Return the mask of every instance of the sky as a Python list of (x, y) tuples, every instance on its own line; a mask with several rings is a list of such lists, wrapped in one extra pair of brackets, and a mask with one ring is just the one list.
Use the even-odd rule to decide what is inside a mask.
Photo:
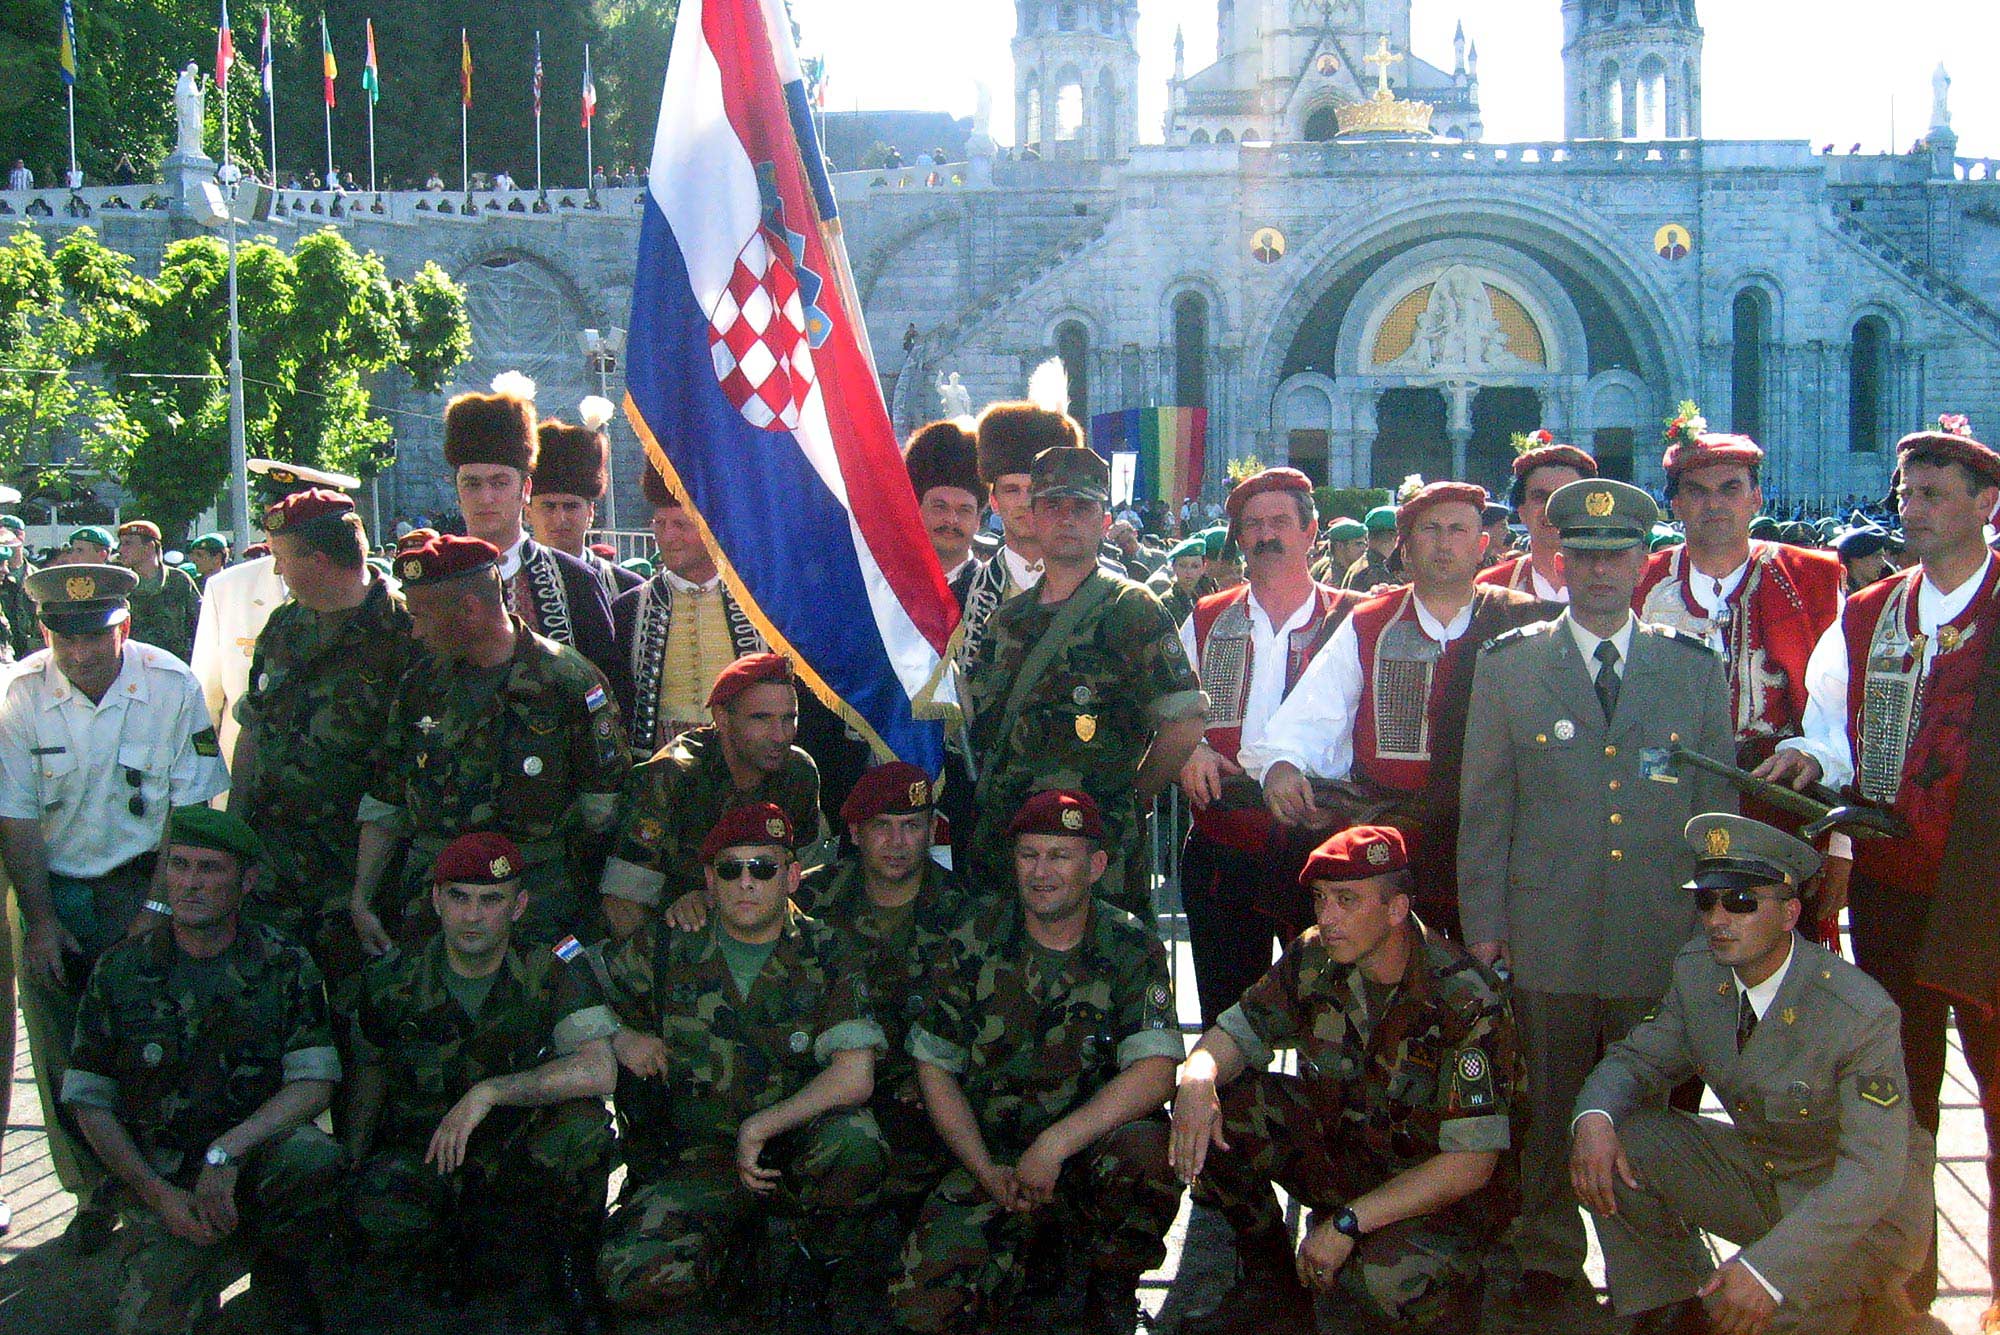
[[(1979, 77), (2000, 47), (2000, 5), (1959, 0), (1904, 0), (1892, 7), (1850, 0), (1699, 0), (1704, 42), (1704, 135), (1712, 139), (1797, 139), (1878, 153), (1889, 147), (1892, 123), (1899, 151), (1921, 136), (1930, 121), (1932, 72), (1941, 60), (1954, 77), (1950, 106), (1961, 156), (2000, 155), (2000, 82)], [(829, 109), (941, 110), (971, 116), (981, 81), (993, 91), (993, 137), (1011, 143), (1013, 0), (792, 0), (805, 54), (827, 58)], [(1451, 67), (1453, 27), (1462, 20), (1479, 51), (1483, 112), (1488, 142), (1518, 142), (1561, 138), (1561, 20), (1558, 0), (1412, 0), (1416, 54), (1437, 66)], [(1215, 0), (1140, 0), (1140, 139), (1159, 142), (1176, 27), (1185, 30), (1189, 74), (1214, 60)]]

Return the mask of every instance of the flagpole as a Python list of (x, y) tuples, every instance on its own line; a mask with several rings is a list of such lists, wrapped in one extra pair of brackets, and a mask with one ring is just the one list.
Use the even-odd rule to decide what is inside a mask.
[(585, 87), (590, 95), (589, 104), (586, 109), (583, 126), (586, 132), (586, 175), (585, 186), (587, 194), (594, 198), (594, 132), (593, 128), (595, 104), (594, 79), (591, 62), (590, 46), (586, 42), (584, 49)]
[(274, 89), (268, 83), (266, 88), (269, 146), (267, 157), (271, 174), (271, 183), (274, 190), (278, 188), (280, 179), (276, 153), (277, 141), (276, 133)]
[(536, 181), (538, 197), (546, 197), (543, 180), (543, 143), (542, 108), (543, 72), (541, 56), (541, 32), (537, 30), (535, 40), (535, 59), (533, 100), (534, 106), (536, 158)]
[(470, 202), (469, 167), (469, 73), (466, 68), (469, 63), (469, 46), (466, 29), (461, 28), (461, 71), (462, 85), (461, 108), (461, 164), (462, 188), (468, 203)]
[(75, 120), (74, 83), (66, 85), (68, 114), (69, 168), (69, 184), (78, 183)]
[(330, 190), (335, 188), (333, 147), (331, 133), (331, 104), (325, 104), (323, 108), (325, 127), (325, 144), (327, 175), (325, 187)]
[(377, 189), (374, 104), (375, 98), (371, 93), (367, 101), (367, 116), (369, 155), (369, 190), (372, 195)]

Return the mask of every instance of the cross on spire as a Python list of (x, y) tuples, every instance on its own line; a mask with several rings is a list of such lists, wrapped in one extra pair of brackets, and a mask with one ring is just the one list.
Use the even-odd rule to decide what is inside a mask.
[(1387, 100), (1393, 97), (1389, 83), (1389, 71), (1392, 66), (1401, 63), (1405, 57), (1391, 50), (1387, 36), (1383, 35), (1376, 52), (1363, 57), (1363, 63), (1375, 67), (1378, 78), (1377, 99)]

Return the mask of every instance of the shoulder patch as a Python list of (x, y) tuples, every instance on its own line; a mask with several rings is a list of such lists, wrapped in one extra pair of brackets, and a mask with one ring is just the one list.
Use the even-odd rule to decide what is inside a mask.
[(1677, 628), (1656, 623), (1643, 623), (1656, 638), (1664, 641), (1676, 643), (1710, 655), (1716, 655), (1717, 651), (1703, 638)]
[(214, 726), (208, 726), (195, 733), (191, 739), (193, 748), (198, 755), (205, 757), (218, 757), (220, 749), (218, 736)]
[(1858, 1092), (1864, 1101), (1884, 1109), (1892, 1109), (1902, 1101), (1902, 1094), (1897, 1081), (1893, 1075), (1879, 1075), (1862, 1082)]
[(1480, 650), (1481, 654), (1495, 651), (1507, 646), (1524, 642), (1543, 634), (1553, 622), (1537, 622), (1504, 632), (1484, 642)]

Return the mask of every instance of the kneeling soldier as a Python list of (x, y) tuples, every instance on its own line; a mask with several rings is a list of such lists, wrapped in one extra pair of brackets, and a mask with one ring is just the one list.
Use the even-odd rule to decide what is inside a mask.
[(625, 1153), (628, 1174), (598, 1265), (606, 1299), (627, 1313), (665, 1317), (715, 1286), (731, 1253), (775, 1214), (796, 1222), (799, 1249), (811, 1262), (801, 1288), (824, 1286), (827, 1266), (846, 1260), (857, 1240), (856, 1221), (874, 1200), (888, 1155), (868, 1104), (884, 1033), (869, 1013), (864, 978), (841, 967), (841, 948), (833, 930), (797, 911), (789, 902), (799, 883), (792, 824), (780, 807), (763, 802), (724, 813), (700, 847), (710, 911), (706, 928), (686, 933), (649, 920), (605, 958), (609, 1000), (622, 1026), (613, 1043), (619, 1063), (634, 1080), (621, 1082), (619, 1105), (631, 1132)]
[(124, 1278), (116, 1316), (119, 1332), (185, 1332), (212, 1313), (240, 1244), (250, 1254), (252, 1285), (286, 1332), (317, 1332), (322, 1324), (304, 1259), (325, 1244), (342, 1166), (341, 1149), (310, 1122), (328, 1107), (340, 1071), (322, 979), (305, 949), (237, 915), (263, 856), (260, 839), (239, 817), (200, 806), (176, 809), (170, 818), (159, 874), (172, 925), (107, 948), (84, 990), (62, 1095), (96, 1154), (129, 1195), (123, 1217), (136, 1238), (123, 1249)]
[[(1481, 1308), (1481, 1258), (1511, 1214), (1505, 1163), (1521, 1076), (1513, 1024), (1497, 978), (1410, 913), (1414, 883), (1402, 834), (1394, 828), (1361, 826), (1334, 835), (1313, 852), (1299, 878), (1312, 895), (1317, 924), (1292, 942), (1278, 963), (1205, 1033), (1183, 1069), (1174, 1108), (1173, 1162), (1200, 1204), (1223, 1212), (1235, 1232), (1243, 1277), (1213, 1313), (1183, 1326), (1202, 1335), (1313, 1327), (1309, 1290), (1338, 1291), (1349, 1330), (1472, 1332)], [(1315, 1212), (1296, 1257), (1271, 1184)], [(1298, 1050), (1298, 1076), (1266, 1071), (1275, 1050)]]
[(1183, 1046), (1175, 1019), (1164, 950), (1151, 928), (1092, 894), (1108, 863), (1102, 818), (1090, 797), (1053, 789), (1028, 799), (1010, 824), (1018, 895), (995, 897), (952, 932), (929, 985), (928, 1007), (907, 1038), (927, 1111), (959, 1163), (931, 1193), (904, 1248), (901, 1275), (891, 1289), (892, 1314), (900, 1329), (929, 1332), (992, 1329), (1020, 1289), (1022, 1255), (1052, 1206), (1065, 1249), (1089, 1268), (1087, 1329), (1095, 1335), (1131, 1335), (1140, 1274), (1161, 1264), (1180, 1194), (1167, 1163), (1168, 1128), (1161, 1114)]
[[(1678, 953), (1670, 989), (1655, 1015), (1613, 1046), (1590, 1075), (1577, 1102), (1570, 1169), (1578, 1197), (1598, 1214), (1610, 1288), (1620, 1316), (1638, 1315), (1638, 1335), (1707, 1331), (1896, 1332), (1915, 1324), (1903, 1287), (1924, 1260), (1932, 1226), (1934, 1153), (1930, 1135), (1914, 1123), (1906, 1092), (1897, 1009), (1883, 989), (1859, 969), (1797, 934), (1803, 884), (1819, 870), (1820, 855), (1794, 837), (1733, 814), (1706, 814), (1689, 821), (1685, 834), (1700, 860), (1690, 885), (1705, 933)], [(1658, 1107), (1666, 1091), (1691, 1077), (1705, 1080), (1732, 1116), (1729, 1123)], [(1739, 1245), (1738, 1255), (1713, 1272), (1696, 1228)]]
[(355, 1062), (349, 1147), (356, 1165), (351, 1198), (360, 1234), (379, 1258), (414, 1260), (424, 1267), (448, 1306), (458, 1303), (471, 1244), (503, 1237), (533, 1237), (550, 1245), (555, 1290), (572, 1330), (595, 1326), (589, 1285), (603, 1216), (612, 1143), (603, 1097), (614, 1089), (616, 1069), (607, 1041), (617, 1023), (595, 994), (573, 938), (551, 950), (515, 944), (513, 930), (528, 905), (518, 849), (501, 834), (462, 835), (442, 849), (432, 869), (432, 902), (442, 926), (438, 936), (373, 961), (363, 972), (353, 1035)]

